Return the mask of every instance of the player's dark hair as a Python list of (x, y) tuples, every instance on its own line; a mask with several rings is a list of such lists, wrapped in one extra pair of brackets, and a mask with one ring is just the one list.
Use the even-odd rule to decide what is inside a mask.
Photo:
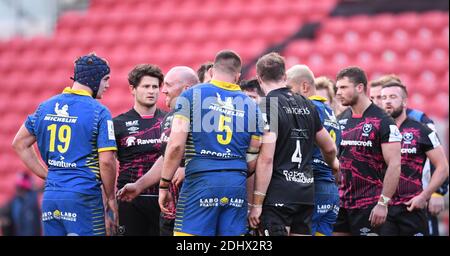
[(240, 86), (241, 90), (246, 91), (251, 91), (256, 90), (257, 94), (262, 97), (264, 96), (264, 94), (257, 79), (256, 78), (252, 78), (254, 79), (244, 80), (240, 82)]
[(271, 52), (261, 57), (257, 62), (256, 67), (257, 73), (259, 77), (262, 81), (279, 81), (285, 76), (286, 72), (285, 63), (284, 58), (275, 52)]
[(212, 62), (208, 62), (203, 64), (202, 64), (197, 71), (197, 74), (200, 81), (200, 83), (203, 83), (207, 81), (204, 81), (206, 72), (211, 68), (213, 67), (213, 63)]
[(147, 76), (158, 78), (159, 86), (160, 88), (162, 84), (164, 79), (164, 76), (161, 70), (158, 66), (150, 64), (140, 64), (136, 66), (129, 72), (128, 76), (128, 80), (129, 84), (133, 86), (133, 88), (136, 88), (139, 84), (142, 78), (142, 77)]
[(215, 69), (224, 73), (231, 75), (235, 75), (241, 72), (241, 68), (242, 64), (240, 56), (238, 54), (231, 50), (222, 50), (215, 56), (214, 63), (213, 65)]
[(403, 84), (396, 82), (390, 82), (381, 86), (383, 87), (381, 88), (397, 87), (401, 88), (404, 95), (402, 96), (405, 98), (409, 97), (408, 96), (408, 92), (407, 89)]
[(356, 85), (360, 84), (361, 83), (364, 87), (364, 91), (368, 90), (367, 89), (367, 77), (365, 73), (361, 68), (354, 66), (352, 67), (348, 67), (343, 69), (337, 74), (336, 81), (343, 79), (345, 77), (347, 77), (350, 81)]

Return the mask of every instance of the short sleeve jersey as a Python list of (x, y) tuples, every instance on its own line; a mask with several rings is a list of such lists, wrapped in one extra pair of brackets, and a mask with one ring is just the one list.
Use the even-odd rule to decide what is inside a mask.
[[(409, 107), (406, 111), (408, 117), (412, 119), (413, 120), (420, 122), (430, 128), (431, 130), (436, 131), (436, 128), (434, 123), (432, 119), (427, 116), (424, 112), (414, 109), (409, 109)], [(427, 187), (431, 178), (431, 177), (435, 170), (435, 168), (430, 162), (428, 158), (424, 166), (422, 178), (423, 188)], [(445, 195), (448, 191), (449, 179), (447, 178), (445, 182), (438, 188), (436, 192), (442, 195)]]
[(302, 96), (294, 94), (287, 88), (279, 88), (268, 93), (261, 105), (263, 116), (267, 121), (266, 130), (276, 133), (277, 137), (274, 157), (272, 178), (269, 185), (265, 201), (264, 203), (268, 205), (291, 204), (314, 204), (314, 179), (311, 164), (314, 150), (315, 136), (323, 127), (316, 109), (311, 101)]
[(29, 132), (35, 136), (40, 153), (49, 170), (45, 186), (45, 190), (78, 192), (83, 194), (96, 195), (101, 194), (100, 183), (99, 152), (117, 150), (114, 135), (114, 125), (109, 110), (92, 97), (89, 93), (83, 90), (74, 90), (68, 87), (61, 94), (53, 97), (42, 103), (34, 113), (28, 116), (25, 125)]
[(341, 127), (342, 133), (342, 139), (340, 145), (339, 157), (341, 174), (341, 182), (339, 187), (339, 191), (341, 200), (341, 207), (349, 209), (361, 208), (366, 208), (376, 203), (382, 191), (384, 177), (387, 166), (383, 157), (381, 145), (384, 143), (401, 142), (401, 135), (393, 119), (383, 110), (372, 103), (364, 112), (361, 116), (353, 115), (351, 108), (346, 109), (337, 119)]
[(422, 192), (422, 172), (427, 157), (426, 152), (439, 146), (440, 144), (439, 140), (435, 132), (428, 127), (421, 123), (408, 118), (400, 125), (400, 132), (402, 135), (402, 147), (401, 152), (402, 156), (401, 161), (401, 173), (399, 183), (395, 194), (392, 199), (392, 204), (396, 205), (403, 204)]
[[(166, 113), (157, 108), (153, 116), (142, 116), (133, 109), (114, 118), (115, 134), (118, 148), (119, 174), (117, 181), (117, 185), (118, 189), (122, 188), (125, 184), (134, 182), (144, 175), (153, 165), (160, 156), (161, 140), (161, 133), (160, 129), (161, 123)], [(145, 190), (142, 194), (159, 195), (158, 186), (156, 185)]]
[(200, 84), (185, 91), (178, 97), (175, 112), (175, 117), (183, 118), (189, 121), (190, 127), (185, 150), (186, 176), (190, 175), (194, 173), (217, 170), (247, 170), (246, 153), (251, 141), (252, 137), (258, 139), (262, 134), (262, 130), (263, 122), (259, 108), (253, 100), (241, 91), (239, 85), (216, 80), (212, 80), (210, 83)]

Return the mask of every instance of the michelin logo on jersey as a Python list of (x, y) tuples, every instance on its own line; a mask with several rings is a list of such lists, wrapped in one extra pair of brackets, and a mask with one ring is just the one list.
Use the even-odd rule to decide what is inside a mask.
[(46, 114), (46, 116), (44, 118), (45, 121), (50, 121), (66, 123), (76, 123), (78, 117), (74, 117), (69, 115), (69, 106), (66, 104), (60, 108), (60, 104), (57, 102), (55, 105), (54, 110), (55, 114)]
[(233, 98), (231, 97), (225, 97), (225, 101), (224, 99), (223, 101), (219, 93), (216, 93), (217, 98), (216, 99), (216, 103), (211, 103), (208, 108), (210, 110), (216, 111), (230, 116), (244, 117), (245, 112), (240, 110), (235, 109), (234, 105), (233, 104)]

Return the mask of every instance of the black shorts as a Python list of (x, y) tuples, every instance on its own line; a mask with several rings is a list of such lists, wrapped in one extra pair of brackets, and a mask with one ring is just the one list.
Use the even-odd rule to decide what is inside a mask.
[(426, 210), (424, 209), (420, 210), (408, 211), (406, 205), (397, 205), (393, 206), (389, 206), (388, 214), (386, 222), (382, 226), (380, 230), (380, 234), (384, 236), (423, 236), (428, 235), (428, 230)]
[(173, 232), (174, 227), (175, 219), (168, 219), (163, 217), (163, 214), (161, 214), (160, 219), (160, 236), (173, 236)]
[(439, 224), (438, 217), (434, 215), (432, 215), (427, 209), (428, 227), (428, 235), (431, 236), (439, 236)]
[(338, 216), (335, 224), (333, 228), (333, 232), (349, 233), (353, 236), (373, 236), (379, 235), (379, 228), (373, 228), (369, 220), (370, 213), (375, 205), (373, 205), (363, 209), (346, 209), (341, 207), (339, 210)]
[(119, 235), (132, 236), (160, 236), (159, 227), (160, 209), (157, 196), (139, 196), (130, 202), (119, 202)]
[(290, 227), (290, 233), (297, 234), (307, 235), (311, 235), (312, 223), (312, 217), (314, 210), (314, 205), (292, 204), (280, 206), (264, 205), (262, 209), (261, 220), (262, 234), (266, 236), (284, 236), (288, 235), (286, 227)]

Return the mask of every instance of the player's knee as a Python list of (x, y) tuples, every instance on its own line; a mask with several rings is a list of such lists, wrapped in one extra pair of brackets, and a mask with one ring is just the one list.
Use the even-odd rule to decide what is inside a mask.
[(285, 226), (283, 225), (269, 225), (263, 228), (263, 235), (266, 236), (287, 236), (288, 234), (288, 233)]

